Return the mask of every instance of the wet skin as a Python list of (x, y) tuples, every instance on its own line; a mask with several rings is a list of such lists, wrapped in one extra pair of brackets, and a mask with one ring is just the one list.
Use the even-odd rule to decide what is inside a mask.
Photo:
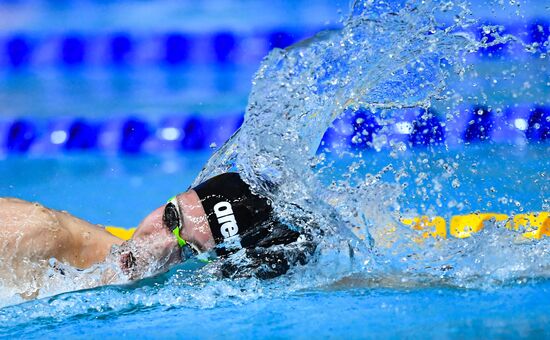
[[(0, 283), (7, 285), (14, 285), (26, 288), (31, 287), (39, 290), (44, 274), (48, 269), (50, 259), (54, 258), (75, 268), (85, 269), (108, 260), (116, 261), (122, 270), (130, 280), (139, 279), (145, 276), (163, 272), (181, 261), (181, 253), (175, 237), (165, 225), (162, 220), (164, 205), (153, 211), (140, 223), (131, 240), (124, 241), (107, 232), (102, 226), (92, 224), (68, 213), (47, 208), (39, 204), (12, 198), (0, 198)], [(177, 200), (183, 219), (183, 226), (179, 235), (202, 250), (211, 249), (215, 244), (204, 211), (196, 194), (193, 190), (177, 195)], [(106, 273), (99, 284), (107, 284), (120, 281), (116, 273)], [(32, 298), (36, 291), (21, 291)]]

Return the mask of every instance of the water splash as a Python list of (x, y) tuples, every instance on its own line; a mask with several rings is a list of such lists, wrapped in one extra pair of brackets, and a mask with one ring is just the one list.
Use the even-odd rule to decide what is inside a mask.
[(412, 107), (429, 107), (431, 100), (440, 95), (448, 72), (443, 66), (454, 65), (454, 72), (463, 72), (463, 60), (467, 52), (477, 49), (478, 44), (463, 32), (469, 21), (462, 17), (469, 15), (461, 6), (454, 25), (439, 25), (435, 18), (436, 11), (450, 11), (448, 4), (442, 5), (432, 1), (416, 4), (408, 2), (399, 6), (383, 2), (376, 4), (358, 1), (353, 3), (352, 15), (344, 24), (344, 29), (322, 32), (310, 39), (283, 50), (275, 49), (266, 57), (254, 79), (244, 125), (224, 147), (216, 153), (196, 182), (235, 164), (246, 173), (266, 174), (292, 172), (297, 176), (300, 172), (308, 173), (309, 159), (314, 156), (323, 135), (334, 120), (347, 108), (388, 109)]
[[(307, 265), (293, 268), (289, 275), (269, 281), (245, 279), (231, 281), (213, 280), (208, 267), (192, 273), (184, 268), (176, 268), (167, 274), (129, 286), (108, 287), (61, 295), (0, 310), (0, 325), (12, 325), (19, 315), (26, 315), (25, 319), (58, 321), (81, 315), (138, 311), (146, 308), (173, 307), (207, 308), (228, 304), (238, 304), (266, 296), (284, 296), (300, 289), (357, 285), (379, 287), (413, 287), (444, 284), (456, 287), (486, 287), (548, 276), (548, 263), (532, 261), (533, 257), (548, 258), (546, 240), (528, 243), (517, 242), (515, 235), (495, 226), (472, 238), (464, 240), (419, 240), (414, 231), (396, 225), (400, 216), (409, 213), (429, 213), (443, 207), (455, 212), (464, 209), (463, 198), (452, 190), (467, 184), (460, 176), (461, 170), (473, 163), (460, 164), (465, 154), (449, 155), (448, 149), (427, 148), (416, 154), (407, 154), (407, 145), (384, 139), (384, 133), (406, 108), (429, 108), (435, 105), (449, 105), (448, 113), (454, 115), (464, 98), (459, 89), (448, 88), (448, 79), (452, 77), (470, 81), (471, 70), (467, 63), (468, 55), (493, 42), (478, 41), (469, 32), (475, 23), (466, 3), (433, 1), (365, 1), (352, 2), (350, 17), (343, 22), (343, 29), (321, 32), (312, 38), (283, 50), (275, 49), (264, 60), (254, 79), (244, 125), (209, 161), (194, 183), (230, 169), (237, 169), (254, 189), (271, 197), (281, 218), (296, 222), (296, 215), (314, 223), (297, 223), (296, 227), (310, 229), (320, 244), (314, 260)], [(382, 154), (390, 147), (387, 158), (381, 158), (362, 150), (332, 150), (319, 146), (322, 137), (333, 121), (345, 112), (359, 109), (374, 113), (381, 132), (372, 138), (372, 146)], [(265, 185), (267, 181), (277, 184), (280, 189), (274, 194)], [(398, 228), (388, 241), (388, 225)], [(430, 166), (438, 169), (435, 175), (428, 175)], [(507, 35), (505, 41), (515, 41)], [(52, 305), (57, 315), (52, 317)], [(488, 28), (492, 33), (500, 30)]]
[[(340, 173), (339, 179), (330, 177), (331, 185), (321, 185), (332, 165), (327, 163), (324, 154), (316, 155), (321, 139), (334, 120), (347, 110), (365, 109), (374, 112), (417, 107), (428, 107), (440, 97), (450, 72), (463, 73), (465, 56), (480, 45), (463, 31), (472, 23), (466, 5), (436, 2), (380, 2), (356, 1), (352, 3), (351, 15), (340, 30), (321, 32), (314, 37), (284, 50), (276, 49), (266, 57), (254, 79), (243, 126), (210, 160), (196, 181), (200, 182), (212, 175), (236, 167), (252, 186), (273, 198), (277, 212), (288, 220), (289, 212), (297, 205), (302, 207), (301, 214), (308, 213), (317, 224), (297, 226), (317, 235), (322, 249), (333, 249), (335, 244), (345, 243), (352, 251), (350, 271), (363, 270), (364, 263), (370, 263), (372, 240), (369, 229), (376, 225), (387, 225), (393, 219), (391, 215), (400, 208), (396, 202), (402, 191), (398, 183), (382, 181), (383, 173), (395, 173), (401, 170), (387, 166), (377, 174), (371, 175), (358, 170), (364, 167), (365, 159), (361, 159)], [(266, 178), (280, 188), (275, 196), (263, 187)], [(378, 115), (378, 124), (385, 125), (394, 117)], [(453, 17), (453, 22), (447, 25), (440, 23), (438, 17)], [(363, 242), (352, 236), (350, 230), (359, 235)]]
[[(314, 276), (326, 272), (323, 250), (351, 249), (348, 270), (333, 276), (336, 282), (341, 275), (358, 275), (369, 279), (385, 277), (389, 283), (397, 278), (410, 282), (443, 282), (461, 287), (484, 286), (511, 281), (523, 277), (547, 277), (547, 265), (536, 268), (530, 265), (533, 248), (517, 245), (501, 234), (479, 236), (481, 240), (423, 242), (419, 249), (410, 230), (399, 230), (393, 237), (398, 237), (387, 250), (383, 247), (387, 231), (398, 226), (400, 217), (409, 214), (436, 214), (446, 205), (447, 215), (477, 206), (464, 196), (478, 195), (478, 202), (489, 198), (488, 209), (499, 199), (492, 194), (480, 195), (477, 187), (459, 189), (465, 174), (483, 174), (483, 157), (469, 161), (467, 152), (459, 152), (453, 157), (449, 155), (449, 144), (439, 148), (427, 148), (411, 156), (406, 143), (388, 140), (388, 128), (401, 118), (406, 108), (424, 108), (426, 119), (431, 117), (430, 107), (445, 106), (448, 120), (460, 115), (460, 109), (467, 98), (460, 93), (465, 87), (455, 86), (462, 80), (471, 81), (476, 72), (468, 62), (469, 54), (499, 45), (516, 44), (531, 52), (533, 46), (510, 34), (504, 34), (502, 26), (480, 25), (484, 36), (478, 40), (472, 32), (477, 30), (475, 18), (465, 2), (419, 1), (354, 1), (351, 7), (351, 14), (341, 30), (322, 32), (310, 39), (283, 50), (274, 50), (266, 57), (254, 79), (244, 125), (209, 161), (195, 183), (232, 168), (238, 169), (256, 190), (272, 196), (282, 217), (296, 204), (319, 223), (298, 227), (322, 230), (319, 266), (311, 265)], [(373, 173), (369, 161), (374, 154), (355, 150), (332, 150), (319, 146), (322, 136), (335, 119), (350, 111), (371, 112), (380, 131), (372, 136), (371, 146), (377, 151), (388, 151), (390, 158)], [(517, 265), (509, 267), (505, 257), (486, 255), (498, 246), (517, 253)], [(262, 186), (266, 178), (282, 188), (275, 195)], [(469, 264), (481, 258), (491, 258), (486, 263), (495, 270)], [(364, 138), (360, 129), (354, 129), (352, 141)], [(534, 248), (544, 251), (544, 242), (535, 242)], [(497, 151), (490, 151), (487, 156), (500, 157)], [(449, 86), (448, 78), (453, 78), (454, 86)], [(350, 236), (350, 230), (359, 237)]]

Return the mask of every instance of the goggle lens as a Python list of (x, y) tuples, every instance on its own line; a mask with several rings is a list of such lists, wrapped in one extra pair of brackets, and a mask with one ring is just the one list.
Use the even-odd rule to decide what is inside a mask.
[(191, 243), (189, 243), (183, 239), (180, 235), (180, 229), (182, 226), (182, 220), (177, 205), (176, 207), (177, 202), (175, 197), (171, 198), (165, 206), (163, 217), (163, 222), (164, 224), (176, 238), (179, 246), (182, 248), (182, 258), (186, 259), (192, 256), (195, 256), (200, 253), (200, 249)]
[(177, 228), (180, 227), (180, 218), (179, 213), (175, 205), (171, 202), (169, 202), (165, 207), (163, 217), (163, 221), (167, 228), (172, 232)]

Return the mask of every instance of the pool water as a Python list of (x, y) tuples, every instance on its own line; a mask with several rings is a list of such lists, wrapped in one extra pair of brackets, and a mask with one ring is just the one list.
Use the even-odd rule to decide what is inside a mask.
[[(78, 284), (79, 277), (70, 278), (52, 295), (33, 301), (22, 301), (17, 295), (0, 301), (0, 337), (49, 338), (219, 338), (344, 338), (396, 338), (549, 337), (550, 240), (518, 241), (517, 235), (493, 223), (472, 238), (397, 243), (395, 248), (385, 247), (374, 232), (389, 228), (386, 222), (404, 216), (431, 215), (449, 219), (454, 215), (490, 211), (509, 215), (550, 210), (550, 143), (528, 139), (519, 127), (504, 137), (466, 144), (461, 140), (468, 125), (469, 115), (463, 115), (460, 129), (448, 124), (445, 145), (363, 145), (347, 145), (364, 163), (345, 185), (368, 175), (401, 188), (395, 197), (389, 185), (375, 194), (367, 216), (374, 235), (373, 255), (381, 261), (375, 266), (352, 259), (336, 245), (306, 266), (294, 268), (288, 275), (272, 280), (214, 280), (202, 272), (195, 275), (196, 263), (183, 264), (162, 275), (130, 284), (67, 292)], [(81, 118), (111, 123), (137, 116), (156, 128), (156, 139), (166, 118), (191, 115), (220, 118), (244, 111), (251, 86), (251, 78), (270, 46), (308, 36), (322, 28), (337, 26), (345, 1), (330, 2), (284, 1), (278, 3), (217, 1), (196, 8), (182, 4), (135, 4), (131, 1), (115, 2), (89, 1), (89, 19), (75, 20), (83, 9), (77, 5), (34, 2), (30, 5), (0, 4), (0, 19), (12, 12), (33, 19), (26, 27), (13, 19), (0, 27), (0, 43), (21, 43), (17, 36), (22, 30), (24, 43), (35, 43), (30, 57), (20, 53), (0, 57), (0, 100), (3, 104), (0, 137), (4, 138), (2, 124), (24, 117), (46, 129), (37, 142), (49, 142), (50, 134)], [(53, 147), (41, 153), (33, 149), (7, 153), (0, 144), (0, 194), (38, 202), (99, 224), (130, 228), (174, 194), (187, 189), (219, 144), (193, 150), (182, 147), (137, 150), (132, 154), (97, 148), (75, 150)], [(433, 101), (440, 120), (451, 124), (456, 110), (481, 104), (494, 107), (496, 125), (502, 126), (510, 108), (526, 123), (533, 107), (549, 105), (547, 53), (526, 54), (524, 46), (514, 45), (517, 52), (479, 51), (464, 81), (449, 79), (449, 87), (463, 96)], [(510, 19), (512, 32), (530, 40), (525, 30), (542, 21), (541, 44), (550, 31), (538, 11), (545, 3), (536, 1), (516, 10), (512, 1), (504, 12), (478, 3), (471, 5), (476, 15), (499, 23)], [(317, 174), (324, 185), (348, 176), (358, 158), (327, 153), (324, 165), (336, 162)], [(116, 54), (104, 55), (115, 33), (132, 38), (136, 53), (122, 56), (122, 65), (111, 63)], [(162, 56), (160, 45), (169, 50), (174, 33), (183, 32), (195, 45), (183, 62), (174, 61), (178, 53)], [(214, 50), (210, 44), (220, 38), (238, 42), (227, 51)], [(400, 111), (397, 119), (385, 116), (387, 132), (405, 121), (407, 112)], [(50, 24), (68, 18), (61, 33)], [(73, 56), (83, 46), (93, 53)], [(398, 229), (405, 242), (411, 230)], [(142, 25), (143, 12), (150, 18)], [(15, 60), (24, 64), (6, 66)], [(273, 13), (264, 9), (274, 5)]]
[[(174, 194), (186, 190), (212, 154), (212, 150), (162, 155), (106, 156), (100, 153), (82, 154), (65, 154), (52, 157), (34, 157), (12, 156), (0, 163), (0, 197), (16, 197), (27, 200), (40, 202), (55, 209), (66, 210), (81, 218), (105, 225), (113, 225), (128, 228), (136, 226), (145, 215)], [(369, 161), (363, 172), (376, 174), (390, 164), (396, 169), (405, 168), (411, 177), (424, 173), (426, 185), (434, 185), (433, 181), (440, 180), (439, 196), (434, 192), (430, 195), (420, 195), (414, 187), (406, 190), (400, 200), (403, 212), (408, 211), (413, 214), (429, 214), (447, 217), (479, 211), (488, 211), (509, 214), (528, 212), (547, 211), (550, 203), (548, 193), (550, 189), (550, 160), (546, 156), (550, 151), (550, 146), (546, 143), (511, 147), (506, 144), (481, 143), (446, 151), (441, 155), (442, 147), (409, 149), (399, 153), (364, 151)], [(327, 184), (340, 176), (354, 159), (338, 158), (331, 172), (324, 178)], [(453, 174), (455, 182), (442, 180), (445, 169), (436, 162), (442, 160), (455, 162), (458, 168), (470, 170)], [(387, 180), (394, 180), (394, 173), (389, 173)]]
[[(0, 337), (100, 337), (175, 338), (183, 336), (193, 338), (225, 336), (230, 338), (283, 337), (341, 337), (360, 338), (399, 337), (433, 337), (437, 338), (546, 336), (550, 334), (548, 327), (550, 300), (544, 298), (550, 291), (550, 283), (543, 277), (519, 277), (503, 283), (464, 288), (434, 280), (423, 283), (399, 274), (376, 281), (363, 274), (349, 274), (335, 280), (316, 281), (305, 275), (300, 289), (294, 282), (292, 290), (284, 291), (285, 277), (268, 282), (199, 282), (186, 280), (185, 269), (175, 269), (169, 274), (134, 285), (107, 287), (63, 294), (0, 309)], [(1, 196), (14, 196), (43, 203), (54, 208), (64, 209), (95, 223), (134, 227), (145, 214), (175, 192), (185, 190), (211, 153), (203, 153), (181, 154), (167, 158), (148, 156), (106, 158), (96, 155), (77, 155), (47, 159), (11, 158), (0, 164)], [(538, 196), (547, 200), (549, 182), (540, 182), (540, 172), (549, 170), (548, 159), (540, 156), (548, 152), (548, 145), (525, 146), (506, 167), (511, 174), (523, 173), (521, 185), (506, 185), (505, 174), (489, 177), (484, 171), (498, 173), (501, 160), (497, 157), (486, 157), (478, 169), (488, 183), (464, 176), (460, 179), (467, 187), (466, 192), (482, 191), (481, 185), (498, 187), (500, 195), (511, 194), (519, 201), (529, 202), (525, 209), (540, 210), (541, 199), (531, 199)], [(390, 160), (396, 163), (418, 158), (417, 151), (404, 153), (397, 158), (371, 151), (369, 155), (372, 163), (368, 170), (374, 172)], [(479, 154), (497, 155), (504, 150), (504, 146), (482, 144), (470, 146), (470, 156), (477, 159)], [(485, 200), (472, 200), (472, 204), (461, 209), (444, 207), (438, 211), (441, 215), (487, 209)], [(518, 212), (516, 205), (500, 205), (489, 197), (496, 204), (494, 211), (506, 213)], [(420, 198), (403, 197), (403, 203), (415, 208), (425, 202)], [(327, 273), (334, 270), (330, 263), (325, 263)], [(427, 175), (436, 177), (437, 169)], [(457, 155), (449, 152), (449, 158)]]
[(210, 152), (197, 152), (168, 157), (140, 156), (122, 157), (118, 156), (110, 158), (102, 155), (68, 155), (51, 158), (42, 158), (30, 159), (26, 157), (13, 157), (0, 163), (1, 189), (0, 196), (10, 196), (32, 201), (36, 201), (55, 209), (66, 210), (75, 215), (87, 220), (105, 225), (114, 225), (128, 228), (136, 226), (143, 217), (175, 194), (186, 190), (209, 156)]
[[(92, 292), (69, 293), (52, 299), (46, 299), (0, 310), (0, 335), (4, 337), (47, 338), (87, 338), (91, 337), (114, 338), (218, 338), (256, 338), (261, 337), (322, 338), (399, 338), (420, 337), (443, 338), (509, 338), (526, 337), (545, 338), (550, 334), (547, 325), (550, 320), (548, 314), (549, 300), (544, 298), (550, 291), (550, 281), (542, 281), (514, 284), (489, 290), (467, 290), (445, 287), (386, 289), (382, 288), (362, 287), (360, 283), (352, 283), (303, 291), (276, 297), (257, 298), (251, 301), (235, 301), (229, 295), (214, 306), (203, 308), (154, 304), (148, 305), (127, 305), (123, 308), (106, 307)], [(59, 309), (63, 305), (61, 313), (50, 314), (50, 309)], [(70, 295), (80, 295), (80, 299), (72, 302)], [(128, 289), (124, 295), (139, 293)]]

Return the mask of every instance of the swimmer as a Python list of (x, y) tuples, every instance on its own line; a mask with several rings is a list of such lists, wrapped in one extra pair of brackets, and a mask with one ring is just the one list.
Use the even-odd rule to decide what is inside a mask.
[(210, 263), (218, 275), (223, 278), (254, 277), (269, 279), (286, 273), (292, 265), (306, 263), (316, 247), (311, 238), (278, 221), (274, 216), (270, 200), (253, 192), (237, 173), (226, 173), (210, 179), (187, 191), (173, 197), (164, 205), (155, 210), (141, 222), (130, 240), (124, 241), (112, 235), (102, 227), (88, 223), (65, 212), (49, 209), (39, 204), (8, 198), (0, 199), (0, 281), (14, 283), (33, 282), (34, 291), (25, 291), (29, 298), (37, 294), (41, 283), (39, 279), (52, 265), (52, 260), (83, 270), (99, 263), (110, 261), (116, 264), (118, 271), (107, 270), (103, 273), (100, 285), (118, 282), (120, 273), (133, 280), (165, 272), (175, 265), (193, 258), (205, 263)]

